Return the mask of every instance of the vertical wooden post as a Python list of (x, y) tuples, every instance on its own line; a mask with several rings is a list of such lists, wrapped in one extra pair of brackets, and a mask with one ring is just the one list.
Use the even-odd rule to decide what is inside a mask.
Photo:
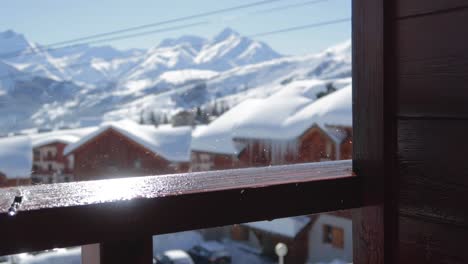
[(152, 246), (152, 236), (136, 239), (121, 241), (106, 242), (100, 244), (100, 264), (114, 264), (121, 263), (144, 264), (152, 264), (153, 257)]
[(353, 136), (353, 168), (356, 174), (361, 178), (363, 185), (361, 190), (364, 207), (354, 210), (353, 217), (353, 253), (354, 263), (360, 264), (364, 263), (381, 264), (394, 262), (396, 227), (397, 214), (393, 210), (393, 179), (392, 170), (396, 147), (396, 114), (394, 110), (395, 101), (392, 74), (392, 60), (390, 54), (392, 50), (391, 28), (389, 28), (391, 15), (389, 9), (391, 1), (379, 0), (353, 0), (353, 24), (352, 28), (353, 44)]

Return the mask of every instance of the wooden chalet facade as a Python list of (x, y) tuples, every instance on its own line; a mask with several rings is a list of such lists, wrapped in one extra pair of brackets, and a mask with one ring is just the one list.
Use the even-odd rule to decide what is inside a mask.
[(175, 172), (175, 170), (170, 168), (170, 162), (121, 134), (113, 129), (109, 129), (88, 142), (68, 155), (72, 158), (75, 165), (74, 173), (76, 181), (124, 177), (127, 176), (135, 176), (154, 175)]
[[(65, 149), (66, 156), (73, 162), (74, 166), (73, 174), (76, 181), (104, 179), (125, 177), (155, 175), (187, 172), (189, 168), (189, 161), (171, 161), (144, 143), (138, 141), (138, 134), (132, 135), (127, 131), (123, 131), (121, 126), (110, 126), (102, 128), (92, 135), (86, 136), (75, 145), (71, 145), (71, 150)], [(156, 128), (146, 125), (146, 129), (156, 130)], [(144, 126), (135, 128), (144, 130)], [(138, 126), (135, 123), (129, 125)], [(186, 137), (191, 136), (188, 132)]]
[(191, 155), (190, 170), (195, 172), (197, 171), (201, 171), (220, 170), (238, 168), (239, 166), (239, 161), (237, 156), (235, 155), (216, 153), (200, 151), (192, 150)]
[(248, 167), (278, 165), (300, 163), (350, 159), (352, 155), (352, 127), (342, 126), (327, 126), (323, 127), (314, 125), (303, 133), (299, 138), (286, 141), (270, 140), (248, 139), (234, 139), (245, 146), (245, 147), (239, 155), (238, 160), (239, 167)]

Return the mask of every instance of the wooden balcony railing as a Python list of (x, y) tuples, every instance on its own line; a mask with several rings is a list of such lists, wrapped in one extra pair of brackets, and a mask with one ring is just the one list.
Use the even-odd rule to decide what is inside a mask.
[[(151, 239), (152, 235), (292, 216), (355, 208), (361, 206), (360, 195), (360, 178), (353, 175), (351, 161), (328, 162), (271, 167), (180, 174), (57, 184), (0, 189), (0, 224), (3, 243), (0, 246), (0, 255), (95, 243), (101, 243), (101, 263), (108, 263), (106, 251), (113, 250), (112, 258), (140, 258), (132, 263), (151, 263), (149, 258), (141, 259), (143, 249), (151, 248)], [(12, 204), (20, 191), (23, 196), (14, 213), (11, 209)]]

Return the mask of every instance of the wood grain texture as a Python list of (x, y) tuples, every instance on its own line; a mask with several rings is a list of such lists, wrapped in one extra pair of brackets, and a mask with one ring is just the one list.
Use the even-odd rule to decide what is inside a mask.
[[(353, 42), (353, 122), (353, 168), (362, 180), (363, 186), (361, 190), (362, 198), (365, 207), (354, 211), (353, 216), (353, 263), (380, 263), (389, 262), (391, 255), (385, 248), (385, 239), (392, 240), (385, 237), (386, 232), (384, 219), (385, 187), (385, 165), (384, 160), (386, 156), (385, 133), (390, 130), (384, 123), (387, 105), (384, 88), (384, 59), (385, 55), (384, 44), (384, 0), (353, 0), (353, 24), (352, 28)], [(394, 244), (390, 241), (388, 245)]]
[(17, 189), (4, 189), (0, 194), (0, 226), (2, 226), (2, 239), (10, 242), (0, 244), (0, 255), (51, 248), (118, 240), (130, 240), (150, 235), (226, 225), (254, 221), (360, 207), (359, 178), (354, 176), (351, 170), (351, 161), (331, 162), (248, 169), (120, 179), (23, 187), (24, 200), (17, 215), (13, 217), (6, 215)]
[(468, 20), (468, 8), (454, 12), (414, 18), (398, 21), (396, 32), (397, 36), (398, 84), (399, 115), (405, 117), (457, 117), (468, 118), (468, 108), (466, 104), (468, 97), (468, 48), (468, 27), (464, 26)]
[(399, 237), (400, 241), (399, 246), (399, 258), (397, 263), (406, 264), (420, 263), (437, 264), (443, 263), (460, 264), (468, 263), (468, 252), (466, 249), (466, 239), (468, 236), (468, 229), (428, 222), (426, 219), (416, 218), (401, 216), (399, 219)]
[(465, 155), (468, 144), (466, 137), (468, 133), (468, 122), (464, 120), (400, 120), (398, 130), (399, 162), (401, 194), (399, 199), (400, 211), (405, 214), (427, 218), (430, 221), (460, 226), (468, 228), (468, 209), (460, 202), (468, 200), (468, 163)]
[(468, 0), (397, 0), (397, 17), (402, 18), (414, 16), (430, 15), (436, 13), (451, 11), (455, 9), (466, 8), (468, 7)]

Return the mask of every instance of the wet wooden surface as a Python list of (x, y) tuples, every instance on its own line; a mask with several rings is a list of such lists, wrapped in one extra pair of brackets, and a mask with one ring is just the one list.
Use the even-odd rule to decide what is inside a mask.
[[(0, 255), (66, 246), (136, 239), (149, 235), (174, 232), (261, 220), (360, 207), (359, 178), (353, 175), (350, 161), (338, 161), (321, 163), (194, 173), (71, 183), (56, 184), (4, 189), (0, 191), (0, 221), (2, 241), (9, 241), (0, 245)], [(24, 197), (16, 216), (9, 216), (7, 212), (15, 196), (20, 191)]]

